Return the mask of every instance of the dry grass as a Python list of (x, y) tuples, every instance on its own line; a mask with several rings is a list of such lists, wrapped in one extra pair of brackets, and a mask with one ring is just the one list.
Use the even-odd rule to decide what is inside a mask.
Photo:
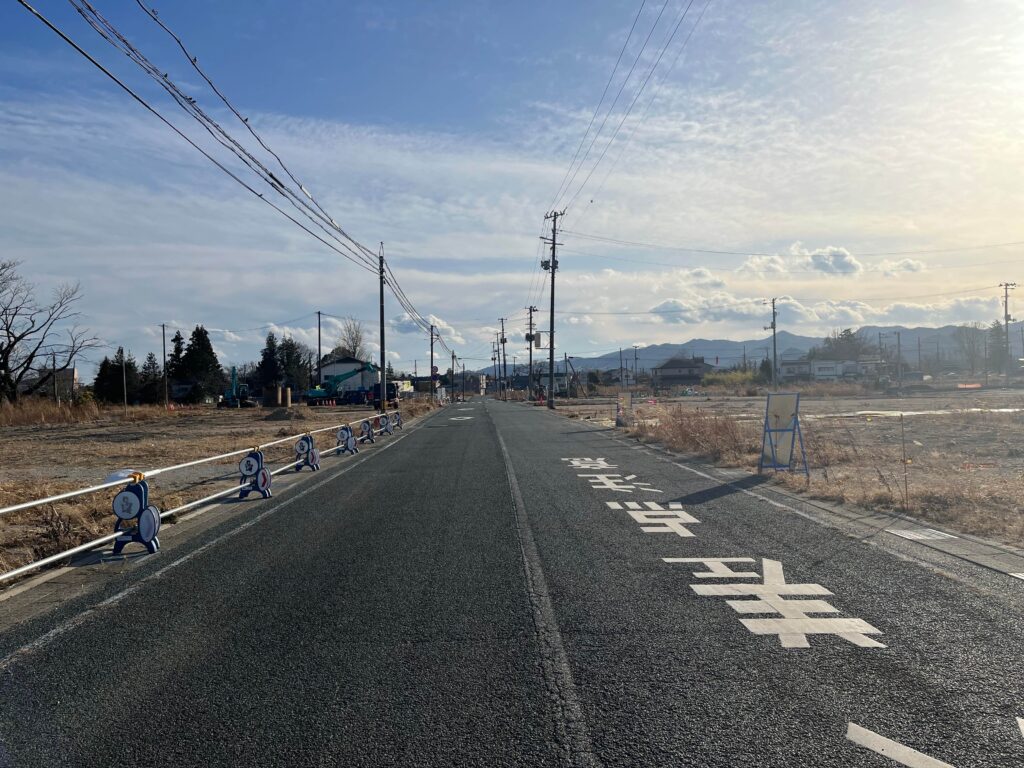
[[(833, 417), (804, 419), (802, 429), (811, 477), (779, 472), (774, 478), (789, 489), (838, 504), (853, 504), (866, 509), (905, 513), (964, 532), (1024, 545), (1024, 448), (1017, 446), (1024, 420), (1021, 413), (953, 413), (906, 417), (902, 433), (898, 417)], [(676, 451), (698, 455), (719, 464), (756, 470), (761, 440), (760, 421), (704, 413), (699, 410), (671, 407), (637, 411), (638, 422), (630, 431), (640, 439), (655, 440)]]
[[(141, 408), (129, 422), (104, 414), (98, 420), (42, 426), (12, 426), (5, 429), (0, 444), (0, 508), (101, 483), (109, 471), (124, 467), (146, 470), (240, 449), (307, 431), (370, 416), (368, 409), (310, 408), (295, 406), (292, 414), (301, 418), (267, 421), (270, 409), (218, 410), (209, 407), (166, 412), (160, 407)], [(48, 506), (21, 511), (0, 518), (0, 573), (114, 531), (114, 518), (109, 507), (115, 490), (109, 489)], [(223, 489), (237, 476), (237, 457), (154, 477), (150, 484), (151, 497), (161, 509), (168, 510)], [(410, 400), (402, 402), (403, 419), (410, 421), (433, 410), (428, 400)], [(281, 466), (294, 457), (291, 442), (267, 449), (267, 462), (272, 466)], [(315, 436), (321, 449), (335, 446), (332, 432)], [(60, 456), (60, 464), (52, 464), (51, 456)]]

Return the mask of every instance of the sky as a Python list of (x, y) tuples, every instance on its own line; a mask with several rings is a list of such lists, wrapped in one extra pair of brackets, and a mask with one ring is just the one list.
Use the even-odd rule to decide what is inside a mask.
[[(1024, 239), (1024, 14), (1016, 2), (726, 1), (376, 2), (180, 0), (156, 9), (222, 91), (345, 231), (385, 257), (411, 301), (471, 369), (489, 366), (493, 335), (505, 317), (509, 358), (525, 359), (526, 306), (537, 306), (540, 328), (549, 328), (548, 275), (539, 268), (546, 211), (564, 209), (556, 281), (558, 354), (589, 356), (636, 344), (762, 337), (771, 315), (765, 300), (777, 298), (780, 328), (810, 336), (864, 324), (940, 325), (1001, 317), (1001, 281), (1015, 281)], [(15, 259), (43, 298), (61, 282), (82, 283), (81, 321), (109, 346), (160, 354), (161, 330), (205, 325), (225, 366), (255, 360), (269, 330), (317, 346), (316, 311), (323, 311), (322, 345), (332, 347), (343, 316), (360, 318), (377, 347), (377, 279), (305, 233), (221, 172), (16, 2), (0, 5), (0, 259)], [(166, 33), (132, 0), (95, 0), (92, 6), (235, 137), (260, 150), (244, 127), (224, 108)], [(137, 67), (92, 30), (67, 2), (37, 0), (36, 8), (234, 173), (248, 174)], [(430, 340), (387, 296), (387, 356), (399, 370), (425, 370)]]

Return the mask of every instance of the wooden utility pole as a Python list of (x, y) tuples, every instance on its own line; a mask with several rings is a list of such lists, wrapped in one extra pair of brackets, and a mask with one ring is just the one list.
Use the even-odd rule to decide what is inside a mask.
[(167, 368), (166, 337), (166, 323), (161, 323), (162, 335), (163, 364), (162, 367), (164, 391), (164, 399), (165, 411), (169, 406), (169, 384)]
[(545, 215), (545, 220), (552, 220), (551, 239), (541, 238), (551, 244), (551, 258), (542, 262), (542, 268), (550, 270), (551, 275), (550, 302), (549, 357), (548, 391), (547, 407), (551, 409), (555, 408), (554, 377), (555, 366), (554, 362), (555, 348), (555, 276), (558, 268), (557, 253), (557, 222), (565, 213), (564, 208), (561, 212), (552, 211)]
[(506, 387), (506, 400), (509, 384), (507, 366), (507, 349), (506, 347), (507, 339), (504, 325), (505, 319), (501, 317), (501, 332), (500, 339), (501, 347), (503, 379), (504, 379)]
[[(316, 312), (317, 316), (317, 336), (318, 340), (317, 355), (317, 376), (316, 387), (320, 386), (322, 382), (322, 366), (321, 329), (321, 310)], [(381, 301), (383, 305), (383, 293), (382, 295)]]

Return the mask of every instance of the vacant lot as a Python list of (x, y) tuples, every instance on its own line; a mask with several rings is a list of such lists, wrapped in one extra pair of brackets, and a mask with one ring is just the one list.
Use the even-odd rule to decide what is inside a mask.
[[(909, 512), (914, 516), (966, 532), (1024, 545), (1024, 391), (995, 390), (902, 397), (817, 397), (801, 399), (801, 423), (811, 478), (781, 473), (776, 478), (790, 488), (818, 498), (870, 508)], [(719, 463), (755, 471), (761, 444), (764, 398), (706, 397), (637, 403), (631, 433)], [(563, 414), (613, 424), (614, 404), (567, 406)]]
[[(288, 411), (281, 409), (218, 410), (211, 407), (166, 411), (151, 407), (130, 410), (127, 419), (118, 408), (96, 413), (89, 422), (0, 427), (0, 507), (102, 483), (110, 472), (127, 468), (144, 471), (250, 447), (284, 437), (363, 418), (373, 413), (367, 408), (351, 409), (331, 407), (311, 408), (296, 405)], [(112, 531), (114, 519), (109, 505), (115, 491), (110, 489), (45, 507), (29, 509), (0, 518), (0, 573)], [(240, 456), (156, 476), (150, 483), (151, 499), (162, 509), (169, 509), (225, 488), (237, 474)], [(266, 450), (267, 463), (274, 469), (295, 458), (291, 441)], [(316, 435), (317, 446), (322, 450), (336, 445), (333, 431)], [(404, 404), (402, 413), (407, 419), (425, 410), (427, 404)]]

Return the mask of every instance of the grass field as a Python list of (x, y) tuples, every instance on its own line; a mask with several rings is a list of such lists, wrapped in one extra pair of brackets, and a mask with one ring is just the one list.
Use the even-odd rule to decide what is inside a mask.
[[(1024, 546), (1024, 393), (1012, 389), (897, 398), (815, 397), (801, 400), (801, 423), (810, 472), (809, 480), (801, 474), (777, 473), (773, 479), (790, 489), (815, 498), (872, 509), (899, 511), (967, 533)], [(711, 397), (637, 404), (631, 434), (723, 465), (756, 471), (760, 451), (764, 397)], [(613, 404), (568, 406), (560, 410), (565, 415), (613, 424)]]

